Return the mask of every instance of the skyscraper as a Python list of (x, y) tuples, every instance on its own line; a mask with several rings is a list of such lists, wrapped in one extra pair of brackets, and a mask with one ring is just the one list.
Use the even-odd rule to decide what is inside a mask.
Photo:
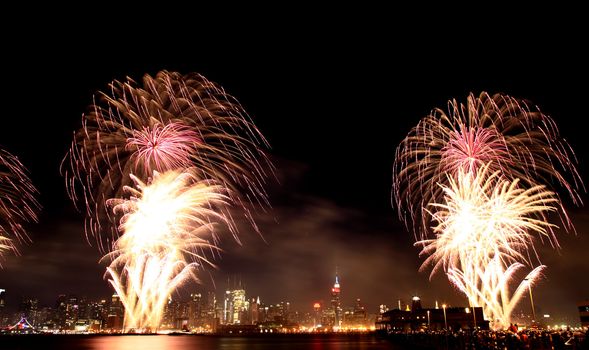
[(119, 296), (116, 293), (112, 295), (111, 300), (109, 307), (107, 319), (107, 328), (113, 330), (117, 331), (122, 329), (123, 325), (123, 319), (124, 309), (121, 301)]
[(244, 317), (246, 313), (249, 303), (246, 303), (245, 290), (241, 289), (238, 289), (231, 291), (232, 306), (230, 323), (235, 324), (239, 324), (244, 323)]
[(198, 326), (202, 326), (202, 320), (204, 305), (203, 298), (201, 293), (193, 293), (190, 295), (189, 310), (189, 327), (194, 328)]
[(334, 285), (331, 290), (331, 305), (333, 310), (334, 318), (334, 327), (341, 327), (341, 316), (342, 312), (340, 302), (340, 288), (339, 279), (336, 271), (335, 281)]
[(5, 315), (5, 289), (0, 289), (0, 327), (4, 326), (5, 324), (5, 319), (4, 321)]
[(230, 290), (226, 290), (224, 297), (223, 311), (223, 315), (222, 324), (228, 324), (232, 323), (231, 320), (231, 315), (233, 307), (232, 302), (232, 297), (231, 292)]
[(55, 324), (58, 328), (59, 329), (66, 329), (66, 322), (67, 298), (65, 294), (60, 294), (57, 298), (55, 306)]
[(317, 327), (321, 325), (322, 321), (321, 312), (321, 305), (319, 302), (315, 302), (313, 305), (313, 327)]
[(259, 318), (260, 298), (258, 297), (256, 298), (252, 298), (250, 302), (250, 305), (249, 310), (250, 308), (249, 324), (256, 324), (259, 322)]

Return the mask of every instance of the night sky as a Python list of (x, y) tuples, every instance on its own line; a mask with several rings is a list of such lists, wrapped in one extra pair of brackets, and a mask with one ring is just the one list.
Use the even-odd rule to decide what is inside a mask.
[[(215, 290), (219, 296), (228, 284), (241, 281), (249, 297), (259, 296), (266, 304), (289, 300), (297, 310), (310, 311), (313, 301), (327, 301), (337, 266), (339, 272), (344, 307), (358, 297), (375, 313), (379, 303), (395, 306), (399, 297), (406, 302), (417, 294), (428, 307), (436, 300), (454, 305), (466, 305), (467, 301), (441, 274), (429, 281), (429, 272), (418, 273), (421, 261), (411, 235), (399, 221), (390, 199), (394, 150), (411, 128), (434, 107), (445, 107), (448, 99), (465, 100), (469, 92), (500, 92), (530, 100), (554, 118), (579, 157), (581, 177), (587, 179), (589, 158), (587, 93), (588, 69), (580, 34), (540, 32), (497, 33), (464, 35), (459, 31), (427, 38), (412, 37), (386, 26), (350, 27), (328, 28), (273, 37), (260, 35), (222, 37), (214, 48), (196, 38), (166, 42), (167, 36), (130, 45), (82, 31), (92, 44), (82, 44), (67, 36), (39, 32), (32, 37), (7, 40), (4, 47), (4, 56), (0, 146), (21, 158), (39, 191), (43, 211), (38, 224), (28, 226), (32, 243), (20, 247), (21, 256), (5, 255), (0, 272), (0, 288), (6, 289), (9, 307), (14, 308), (21, 296), (38, 297), (42, 304), (53, 305), (58, 294), (73, 294), (95, 298), (111, 295), (112, 291), (103, 277), (105, 266), (98, 263), (101, 254), (85, 240), (82, 214), (77, 213), (67, 197), (59, 166), (71, 143), (73, 131), (80, 127), (81, 117), (96, 91), (106, 89), (108, 82), (129, 76), (139, 82), (144, 73), (154, 74), (161, 70), (201, 73), (237, 98), (272, 145), (269, 152), (277, 169), (276, 179), (269, 187), (272, 210), (258, 219), (264, 239), (244, 224), (239, 245), (228, 235), (221, 239), (222, 257), (216, 260), (217, 268), (201, 271), (201, 285), (193, 284), (185, 290)], [(567, 317), (578, 323), (575, 303), (589, 297), (587, 253), (589, 249), (589, 209), (567, 205), (578, 233), (560, 234), (561, 251), (539, 245), (540, 256), (548, 268), (541, 283), (534, 289), (534, 299), (538, 312)], [(521, 305), (528, 311), (529, 301), (526, 297)]]

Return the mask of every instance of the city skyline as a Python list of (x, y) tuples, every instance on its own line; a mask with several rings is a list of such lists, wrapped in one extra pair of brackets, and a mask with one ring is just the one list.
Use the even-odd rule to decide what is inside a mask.
[[(219, 294), (211, 291), (194, 291), (189, 296), (169, 298), (165, 308), (161, 326), (161, 330), (191, 329), (198, 333), (217, 332), (221, 326), (238, 326), (257, 325), (264, 328), (281, 328), (293, 331), (307, 331), (311, 329), (337, 329), (358, 330), (358, 328), (369, 329), (383, 317), (390, 319), (388, 315), (402, 313), (424, 313), (423, 309), (437, 310), (448, 309), (469, 313), (473, 309), (466, 306), (441, 303), (437, 300), (422, 305), (421, 298), (417, 296), (400, 299), (393, 305), (381, 304), (377, 310), (367, 310), (363, 302), (359, 298), (348, 304), (340, 303), (339, 296), (341, 290), (337, 274), (334, 284), (330, 291), (331, 300), (321, 300), (301, 310), (294, 309), (288, 300), (268, 302), (259, 296), (250, 295), (240, 283), (234, 283)], [(0, 288), (0, 327), (12, 327), (20, 324), (46, 331), (80, 331), (92, 329), (97, 332), (120, 332), (123, 328), (123, 307), (117, 294), (94, 299), (74, 294), (59, 294), (52, 305), (42, 304), (35, 297), (23, 297), (18, 304), (5, 307), (3, 290)], [(548, 314), (538, 309), (537, 322), (543, 326), (566, 325), (575, 326), (577, 321)], [(513, 321), (521, 325), (529, 325), (534, 318), (532, 312), (521, 309), (514, 314)], [(482, 308), (478, 307), (478, 322), (483, 323)], [(437, 327), (441, 327), (439, 317)], [(484, 329), (488, 329), (488, 319)]]
[[(397, 298), (418, 295), (425, 301), (438, 300), (457, 305), (467, 304), (463, 296), (448, 286), (443, 275), (428, 281), (428, 273), (418, 273), (421, 260), (411, 232), (403, 226), (390, 202), (392, 167), (395, 147), (413, 125), (435, 107), (443, 107), (448, 99), (465, 99), (469, 92), (501, 92), (530, 100), (553, 118), (576, 152), (583, 180), (588, 172), (584, 91), (573, 88), (586, 82), (587, 70), (577, 49), (543, 45), (542, 54), (532, 60), (517, 55), (506, 62), (499, 53), (474, 62), (466, 58), (427, 60), (429, 50), (407, 54), (400, 50), (399, 61), (380, 46), (355, 41), (317, 50), (318, 55), (308, 56), (310, 46), (282, 47), (269, 57), (206, 59), (193, 50), (182, 56), (138, 60), (135, 56), (117, 60), (106, 55), (78, 63), (78, 51), (62, 49), (53, 60), (39, 62), (35, 71), (14, 56), (8, 76), (14, 87), (4, 98), (8, 104), (0, 137), (0, 145), (18, 157), (29, 170), (33, 182), (39, 189), (42, 208), (39, 224), (26, 225), (32, 242), (20, 245), (20, 256), (6, 255), (1, 262), (0, 283), (10, 301), (40, 291), (39, 299), (50, 299), (62, 292), (72, 291), (82, 295), (104, 295), (111, 290), (103, 276), (105, 265), (99, 265), (100, 253), (85, 241), (82, 216), (67, 198), (59, 166), (93, 94), (106, 88), (112, 80), (129, 76), (138, 82), (145, 73), (154, 74), (162, 68), (183, 73), (198, 72), (220, 85), (239, 100), (273, 147), (269, 152), (278, 170), (269, 191), (272, 210), (257, 213), (262, 236), (242, 225), (240, 246), (229, 236), (222, 237), (220, 257), (214, 260), (218, 268), (200, 271), (202, 287), (222, 292), (227, 276), (240, 276), (248, 290), (271, 299), (282, 296), (296, 305), (312, 307), (316, 294), (331, 289), (333, 272), (338, 265), (345, 304), (360, 297), (371, 310), (381, 303), (396, 303)], [(565, 201), (578, 234), (559, 234), (560, 251), (540, 244), (542, 262), (548, 266), (544, 277), (533, 291), (535, 304), (550, 313), (576, 316), (576, 303), (589, 296), (589, 286), (578, 277), (588, 273), (584, 253), (589, 247), (589, 213), (586, 207), (576, 208)], [(199, 286), (192, 284), (181, 289), (184, 295)], [(17, 93), (38, 85), (27, 97)], [(530, 301), (524, 297), (521, 307), (527, 310)], [(91, 46), (80, 51), (91, 52)], [(384, 34), (377, 41), (387, 40)]]
[[(335, 329), (359, 330), (363, 331), (373, 329), (378, 315), (390, 309), (382, 304), (378, 311), (367, 311), (360, 298), (349, 305), (342, 305), (339, 300), (340, 286), (336, 275), (334, 285), (330, 292), (331, 298), (330, 302), (315, 302), (312, 306), (302, 310), (293, 309), (289, 301), (271, 302), (249, 295), (243, 286), (237, 283), (220, 294), (202, 291), (190, 293), (188, 298), (168, 298), (163, 313), (162, 322), (158, 328), (165, 330), (189, 329), (199, 333), (219, 332), (221, 327), (257, 326), (266, 329), (299, 331)], [(123, 327), (124, 313), (122, 299), (116, 294), (95, 299), (73, 294), (59, 294), (51, 305), (40, 303), (36, 297), (23, 297), (16, 306), (6, 308), (4, 290), (0, 288), (0, 329), (15, 328), (22, 331), (33, 329), (46, 332), (119, 332), (128, 330)], [(412, 308), (416, 297), (413, 297)]]

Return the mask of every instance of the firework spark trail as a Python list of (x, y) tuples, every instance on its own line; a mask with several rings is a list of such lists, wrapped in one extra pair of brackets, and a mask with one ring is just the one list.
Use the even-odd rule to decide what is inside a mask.
[[(417, 242), (423, 248), (420, 255), (427, 257), (422, 266), (422, 270), (433, 264), (431, 276), (438, 270), (442, 270), (448, 274), (448, 278), (468, 297), (471, 306), (482, 306), (486, 317), (493, 321), (495, 329), (509, 326), (510, 314), (522, 295), (518, 290), (511, 296), (508, 287), (515, 280), (514, 272), (524, 266), (521, 262), (533, 264), (529, 256), (529, 250), (535, 251), (534, 242), (536, 237), (549, 235), (549, 230), (555, 226), (543, 220), (542, 214), (556, 210), (555, 205), (559, 204), (553, 192), (545, 190), (543, 186), (538, 186), (528, 189), (521, 188), (518, 180), (508, 181), (501, 178), (498, 170), (488, 175), (491, 164), (486, 164), (474, 173), (468, 169), (458, 171), (456, 180), (448, 176), (448, 186), (440, 185), (444, 193), (444, 204), (433, 203), (432, 218), (438, 224), (433, 228), (436, 238)], [(534, 283), (543, 267), (537, 268), (528, 276), (530, 283)]]
[(432, 228), (436, 234), (435, 239), (419, 241), (415, 244), (424, 246), (422, 254), (429, 256), (424, 263), (426, 266), (435, 261), (434, 274), (443, 264), (444, 268), (462, 259), (457, 255), (465, 251), (469, 253), (476, 252), (478, 259), (490, 254), (500, 257), (502, 261), (510, 262), (523, 260), (531, 264), (527, 252), (534, 249), (534, 232), (539, 236), (549, 236), (549, 230), (556, 226), (543, 220), (542, 214), (555, 210), (558, 201), (553, 192), (545, 190), (544, 186), (538, 186), (528, 189), (521, 188), (519, 179), (508, 181), (501, 178), (498, 170), (489, 175), (490, 164), (481, 168), (475, 173), (460, 170), (456, 180), (449, 177), (448, 181), (449, 185), (440, 185), (444, 195), (444, 204), (432, 203), (432, 219), (438, 224)]
[[(263, 150), (268, 144), (236, 99), (215, 84), (198, 74), (181, 75), (174, 72), (161, 71), (154, 77), (144, 75), (142, 87), (129, 78), (126, 82), (114, 81), (110, 86), (110, 93), (101, 93), (83, 118), (83, 127), (75, 133), (72, 146), (62, 163), (62, 170), (70, 198), (85, 207), (87, 219), (87, 235), (95, 237), (101, 250), (108, 251), (117, 237), (117, 231), (108, 231), (114, 219), (104, 205), (107, 199), (120, 197), (123, 193), (123, 187), (131, 185), (130, 173), (146, 182), (153, 170), (160, 171), (197, 167), (200, 178), (214, 179), (231, 190), (232, 201), (257, 230), (250, 208), (252, 204), (263, 209), (270, 206), (264, 189), (267, 173), (273, 171), (273, 167)], [(236, 229), (231, 226), (232, 233), (236, 234)]]
[(132, 179), (136, 184), (136, 189), (129, 187), (125, 189), (129, 194), (129, 199), (110, 199), (107, 205), (112, 208), (115, 214), (122, 215), (119, 228), (121, 235), (115, 242), (113, 251), (102, 258), (111, 262), (106, 271), (111, 283), (119, 296), (125, 308), (125, 330), (155, 330), (160, 325), (165, 305), (171, 293), (179, 286), (188, 280), (196, 278), (196, 268), (203, 263), (211, 264), (204, 255), (203, 249), (218, 249), (211, 240), (206, 239), (213, 235), (215, 224), (229, 225), (230, 219), (217, 209), (230, 203), (231, 199), (224, 187), (211, 182), (199, 180), (196, 172), (192, 169), (184, 171), (169, 171), (161, 174), (155, 173), (150, 184), (146, 184), (131, 174)]
[(482, 305), (485, 317), (490, 318), (491, 328), (498, 330), (507, 328), (511, 322), (511, 314), (523, 296), (526, 290), (536, 284), (546, 266), (542, 265), (536, 267), (522, 280), (514, 291), (510, 287), (515, 281), (515, 273), (525, 266), (520, 263), (514, 263), (506, 267), (498, 258), (494, 258), (489, 262), (484, 271), (478, 271), (477, 278), (473, 278), (466, 273), (456, 268), (449, 269), (447, 274), (450, 281), (461, 291), (468, 296), (470, 305)]
[(570, 146), (561, 136), (554, 121), (524, 101), (498, 94), (491, 96), (484, 92), (478, 97), (470, 94), (465, 105), (454, 100), (449, 102), (447, 112), (437, 109), (419, 122), (397, 148), (393, 173), (393, 195), (400, 217), (408, 227), (412, 224), (418, 247), (422, 247), (421, 256), (427, 256), (420, 270), (433, 266), (431, 275), (442, 269), (454, 285), (468, 297), (471, 306), (481, 306), (497, 329), (508, 324), (511, 312), (522, 296), (523, 290), (536, 282), (545, 266), (535, 267), (511, 294), (511, 287), (515, 282), (515, 272), (539, 259), (534, 246), (534, 240), (547, 241), (554, 247), (559, 247), (554, 225), (549, 223), (550, 212), (557, 212), (565, 230), (575, 230), (556, 191), (563, 187), (576, 206), (582, 204), (578, 190), (584, 191), (585, 187), (576, 169), (577, 160)]
[[(465, 105), (454, 100), (448, 102), (448, 112), (437, 109), (419, 122), (397, 148), (393, 173), (393, 196), (400, 217), (408, 227), (412, 224), (417, 240), (427, 239), (430, 231), (431, 214), (427, 209), (428, 203), (440, 203), (445, 195), (438, 183), (448, 185), (448, 179), (455, 177), (458, 171), (463, 170), (475, 172), (484, 165), (491, 163), (490, 174), (500, 170), (500, 176), (510, 180), (519, 179), (525, 187), (544, 185), (555, 192), (560, 187), (564, 188), (575, 204), (582, 204), (578, 189), (584, 190), (584, 186), (576, 168), (576, 158), (568, 143), (560, 136), (557, 126), (551, 118), (525, 102), (506, 95), (481, 93), (479, 97), (470, 94)], [(558, 204), (559, 214), (566, 229), (574, 229), (562, 204)], [(556, 238), (553, 233), (545, 238), (554, 246), (559, 246)]]
[(12, 251), (16, 254), (18, 254), (17, 244), (30, 240), (22, 224), (28, 222), (37, 222), (37, 216), (40, 206), (35, 197), (38, 192), (31, 182), (24, 167), (18, 159), (7, 151), (0, 149), (0, 257), (6, 251)]

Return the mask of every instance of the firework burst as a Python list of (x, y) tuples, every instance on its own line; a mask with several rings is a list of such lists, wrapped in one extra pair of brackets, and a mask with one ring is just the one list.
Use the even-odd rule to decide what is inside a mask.
[(83, 128), (75, 133), (71, 149), (64, 159), (62, 167), (69, 195), (75, 203), (81, 203), (86, 210), (87, 222), (87, 233), (94, 235), (103, 251), (107, 251), (117, 238), (117, 232), (110, 230), (113, 219), (104, 205), (108, 198), (117, 198), (122, 195), (124, 186), (132, 185), (129, 173), (146, 182), (153, 170), (160, 172), (195, 167), (200, 178), (214, 179), (231, 191), (232, 203), (240, 207), (245, 216), (257, 230), (250, 209), (250, 204), (264, 208), (270, 206), (263, 187), (267, 173), (273, 168), (262, 148), (269, 146), (236, 99), (225, 93), (222, 88), (198, 74), (182, 75), (178, 73), (162, 71), (154, 77), (144, 75), (142, 87), (130, 79), (124, 82), (115, 81), (111, 84), (109, 93), (100, 93), (89, 110), (83, 117)]
[[(530, 188), (539, 185), (549, 186), (551, 190), (563, 187), (576, 205), (582, 203), (577, 189), (584, 188), (575, 166), (576, 160), (573, 151), (561, 136), (553, 120), (526, 102), (509, 96), (498, 94), (491, 96), (484, 92), (478, 97), (470, 94), (465, 105), (453, 100), (448, 103), (448, 111), (437, 109), (419, 122), (397, 148), (393, 173), (393, 194), (400, 217), (408, 226), (412, 225), (418, 239), (427, 239), (431, 217), (427, 207), (429, 203), (440, 203), (445, 195), (439, 184), (448, 185), (448, 179), (455, 178), (459, 171), (475, 172), (487, 164), (491, 164), (489, 174), (500, 171), (499, 176), (509, 179), (519, 179), (523, 186)], [(563, 206), (559, 203), (558, 208), (565, 228), (573, 229)], [(556, 239), (552, 235), (550, 242), (557, 245)]]
[[(543, 220), (542, 214), (556, 210), (555, 206), (558, 202), (553, 192), (545, 190), (543, 186), (538, 186), (528, 189), (521, 188), (517, 179), (511, 182), (501, 179), (498, 171), (488, 174), (490, 164), (482, 166), (476, 173), (463, 170), (458, 171), (457, 179), (448, 178), (449, 186), (441, 185), (444, 195), (444, 204), (432, 204), (432, 216), (437, 225), (433, 228), (436, 238), (415, 243), (423, 246), (421, 255), (427, 257), (422, 266), (422, 270), (432, 265), (432, 275), (439, 270), (446, 272), (449, 278), (468, 298), (471, 305), (482, 306), (486, 316), (492, 320), (496, 328), (501, 328), (509, 324), (511, 312), (523, 294), (519, 288), (512, 296), (509, 292), (509, 285), (515, 281), (514, 272), (524, 267), (521, 261), (533, 265), (530, 252), (534, 250), (534, 242), (536, 237), (549, 235), (549, 230), (555, 226)], [(532, 271), (526, 278), (529, 283), (534, 283), (544, 268), (540, 266)]]
[(200, 181), (194, 171), (170, 171), (161, 174), (155, 173), (152, 182), (147, 185), (131, 174), (132, 179), (136, 184), (136, 188), (125, 187), (129, 195), (127, 199), (110, 199), (106, 205), (113, 208), (114, 215), (121, 215), (119, 228), (121, 235), (114, 243), (113, 251), (102, 258), (112, 261), (106, 271), (111, 283), (119, 296), (125, 308), (125, 330), (134, 329), (138, 330), (155, 329), (160, 325), (164, 308), (169, 296), (178, 286), (191, 279), (196, 279), (196, 269), (202, 262), (211, 264), (205, 257), (204, 251), (218, 249), (210, 238), (217, 223), (227, 225), (230, 219), (214, 208), (228, 205), (231, 199), (224, 188), (209, 181)]
[(17, 157), (0, 148), (0, 255), (9, 250), (18, 253), (17, 246), (18, 243), (29, 239), (22, 224), (28, 222), (37, 222), (37, 212), (41, 208), (35, 198), (37, 191), (27, 175), (26, 170)]
[(576, 205), (582, 204), (578, 191), (585, 189), (577, 170), (574, 153), (565, 140), (561, 137), (554, 121), (524, 101), (498, 94), (491, 96), (484, 92), (478, 97), (470, 94), (465, 105), (452, 100), (448, 104), (448, 112), (437, 109), (419, 122), (397, 148), (393, 173), (393, 195), (400, 217), (408, 227), (412, 225), (417, 241), (416, 245), (422, 247), (421, 256), (427, 257), (420, 269), (433, 266), (431, 275), (442, 269), (454, 285), (467, 296), (472, 306), (481, 306), (496, 328), (501, 328), (508, 324), (512, 310), (521, 298), (524, 289), (536, 283), (545, 266), (541, 265), (533, 269), (511, 294), (512, 285), (516, 283), (515, 273), (527, 265), (532, 266), (539, 258), (533, 245), (536, 240), (548, 240), (554, 248), (558, 246), (554, 225), (549, 223), (549, 214), (555, 212), (559, 214), (565, 230), (574, 229), (556, 190), (563, 188)]
[(432, 274), (441, 268), (447, 270), (449, 266), (464, 265), (467, 261), (484, 262), (495, 256), (505, 263), (523, 260), (531, 264), (529, 251), (534, 249), (534, 237), (549, 236), (550, 229), (556, 226), (543, 220), (543, 214), (554, 210), (558, 202), (553, 192), (545, 190), (544, 186), (538, 186), (528, 189), (521, 188), (519, 179), (510, 182), (502, 179), (498, 170), (489, 175), (490, 164), (481, 168), (475, 173), (460, 170), (456, 180), (448, 178), (449, 186), (439, 185), (444, 193), (444, 204), (434, 203), (430, 204), (433, 221), (438, 224), (432, 228), (436, 235), (435, 239), (419, 241), (415, 245), (423, 245), (422, 255), (428, 256), (423, 266), (435, 262)]

